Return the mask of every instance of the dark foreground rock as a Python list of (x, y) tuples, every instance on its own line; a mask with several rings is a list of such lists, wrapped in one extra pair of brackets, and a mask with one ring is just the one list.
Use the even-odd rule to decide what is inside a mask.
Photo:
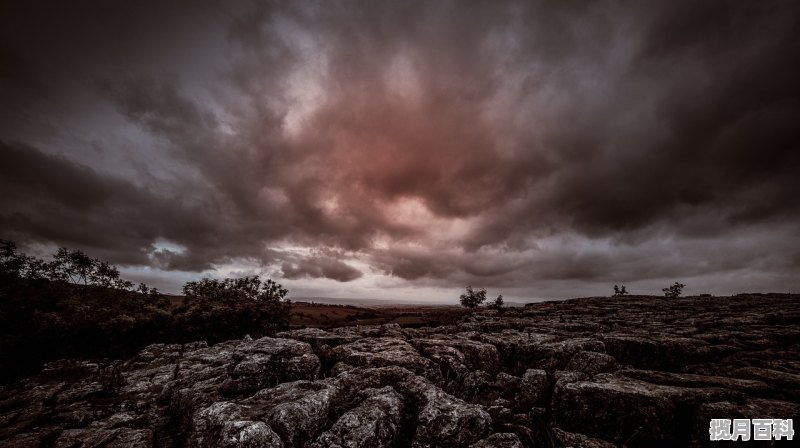
[(794, 418), (800, 414), (800, 296), (764, 295), (725, 298), (664, 299), (651, 297), (584, 299), (536, 304), (502, 313), (484, 311), (466, 318), (460, 324), (435, 328), (408, 329), (392, 326), (289, 331), (272, 338), (235, 340), (219, 344), (150, 345), (132, 359), (107, 362), (64, 361), (48, 364), (39, 375), (0, 389), (0, 446), (5, 447), (417, 447), (638, 447), (716, 446), (707, 439), (710, 418)]

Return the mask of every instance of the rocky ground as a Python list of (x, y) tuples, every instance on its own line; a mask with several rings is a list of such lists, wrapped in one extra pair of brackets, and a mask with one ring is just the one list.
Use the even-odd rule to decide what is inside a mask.
[(115, 447), (510, 447), (562, 446), (585, 447), (637, 447), (718, 446), (726, 442), (708, 442), (710, 418), (797, 418), (800, 404), (800, 296), (762, 295), (671, 299), (648, 297), (582, 299), (536, 304), (498, 314), (486, 310), (467, 317), (455, 325), (407, 330), (395, 325), (292, 330), (271, 338), (234, 340), (210, 346), (203, 343), (148, 346), (132, 359), (111, 362), (63, 361), (48, 364), (38, 376), (0, 389), (0, 446)]

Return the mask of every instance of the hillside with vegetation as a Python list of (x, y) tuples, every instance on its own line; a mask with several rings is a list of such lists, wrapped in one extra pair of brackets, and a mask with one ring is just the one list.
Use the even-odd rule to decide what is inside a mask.
[(258, 277), (219, 280), (207, 279), (186, 283), (183, 297), (167, 296), (144, 284), (136, 285), (121, 278), (118, 268), (80, 252), (60, 248), (48, 262), (19, 252), (13, 242), (2, 241), (0, 256), (0, 366), (0, 381), (9, 381), (37, 371), (45, 361), (78, 357), (90, 358), (131, 356), (148, 344), (157, 342), (180, 343), (201, 339), (213, 342), (250, 335), (256, 337), (270, 335), (289, 327), (291, 304), (285, 297), (288, 291), (272, 280), (261, 281)]

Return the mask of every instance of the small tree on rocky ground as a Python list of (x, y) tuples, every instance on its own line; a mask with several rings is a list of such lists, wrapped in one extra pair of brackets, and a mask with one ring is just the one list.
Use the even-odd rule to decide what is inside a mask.
[(487, 292), (485, 288), (481, 288), (477, 290), (473, 290), (472, 286), (467, 286), (465, 293), (461, 294), (460, 299), (461, 305), (467, 308), (472, 309), (476, 308), (486, 300), (486, 294)]
[(268, 279), (264, 282), (257, 276), (246, 276), (239, 278), (227, 278), (223, 280), (204, 278), (199, 281), (187, 282), (183, 287), (183, 292), (186, 297), (192, 299), (200, 299), (224, 302), (247, 302), (270, 303), (281, 303), (289, 291), (275, 281)]
[(674, 284), (666, 288), (663, 288), (662, 290), (667, 298), (677, 298), (681, 296), (682, 290), (686, 285), (678, 282), (675, 282)]
[(289, 291), (270, 278), (263, 282), (257, 275), (238, 278), (228, 278), (220, 280), (205, 278), (199, 281), (188, 282), (183, 287), (185, 298), (184, 304), (185, 310), (180, 316), (188, 327), (195, 328), (212, 335), (211, 339), (220, 339), (236, 337), (241, 333), (253, 335), (270, 335), (288, 326), (291, 318), (291, 301), (285, 298)]
[(621, 297), (627, 295), (628, 293), (625, 285), (617, 286), (619, 285), (614, 285), (614, 292), (613, 296), (616, 297)]
[(502, 312), (506, 309), (505, 308), (503, 297), (502, 295), (498, 295), (498, 296), (494, 301), (487, 304), (487, 308), (490, 309), (497, 310), (498, 312)]

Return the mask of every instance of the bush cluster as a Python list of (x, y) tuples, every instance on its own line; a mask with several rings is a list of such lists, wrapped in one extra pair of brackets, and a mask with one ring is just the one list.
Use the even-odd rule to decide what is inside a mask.
[(679, 282), (675, 282), (674, 284), (666, 288), (663, 288), (662, 290), (667, 298), (677, 298), (681, 296), (683, 289), (686, 285)]
[[(481, 305), (487, 298), (486, 296), (487, 292), (485, 288), (475, 289), (471, 286), (467, 286), (465, 293), (460, 295), (460, 302), (463, 307), (470, 309), (474, 309)], [(487, 308), (500, 311), (504, 310), (504, 305), (503, 296), (499, 295), (495, 300), (487, 304)]]
[(159, 342), (176, 343), (204, 340), (210, 343), (250, 335), (254, 337), (269, 335), (288, 327), (292, 303), (285, 298), (288, 291), (272, 280), (261, 281), (258, 277), (219, 280), (205, 279), (184, 285), (185, 297), (164, 295), (144, 284), (135, 289), (132, 282), (122, 279), (117, 268), (105, 262), (93, 259), (78, 251), (59, 249), (50, 261), (40, 260), (18, 252), (14, 243), (3, 240), (0, 244), (0, 366), (0, 381), (7, 382), (33, 373), (45, 362), (61, 358), (87, 357), (94, 358), (106, 357), (117, 358), (132, 355), (147, 344)]

